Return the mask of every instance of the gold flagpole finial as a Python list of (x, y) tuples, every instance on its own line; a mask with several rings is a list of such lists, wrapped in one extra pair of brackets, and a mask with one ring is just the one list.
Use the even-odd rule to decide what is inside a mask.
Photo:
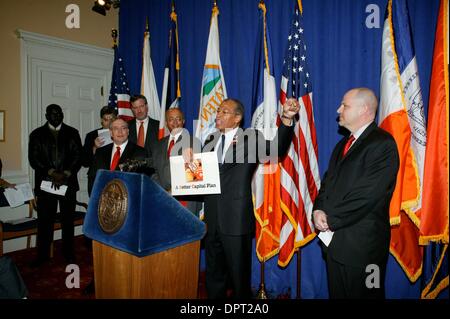
[(117, 46), (117, 41), (118, 33), (117, 29), (112, 29), (111, 34), (111, 35), (113, 39), (113, 48), (116, 48)]
[(264, 0), (260, 0), (258, 6), (262, 11), (263, 9), (264, 15), (264, 17), (266, 13), (266, 9), (265, 5)]
[(217, 7), (217, 0), (214, 0), (214, 7)]
[(146, 17), (146, 23), (145, 32), (149, 32), (149, 28), (148, 17)]
[(177, 15), (175, 11), (175, 1), (173, 0), (172, 1), (171, 7), (172, 9), (170, 16), (170, 17), (172, 21), (176, 21), (177, 19)]

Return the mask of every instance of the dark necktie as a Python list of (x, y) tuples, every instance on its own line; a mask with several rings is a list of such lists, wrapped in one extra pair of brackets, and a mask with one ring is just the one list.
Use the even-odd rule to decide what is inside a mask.
[(350, 147), (355, 139), (356, 138), (352, 135), (350, 135), (344, 147), (343, 154), (342, 152), (342, 157), (344, 157), (347, 153)]
[(120, 150), (121, 152), (120, 146), (117, 146), (116, 152), (115, 152), (110, 166), (110, 170), (113, 171), (114, 171), (120, 159)]

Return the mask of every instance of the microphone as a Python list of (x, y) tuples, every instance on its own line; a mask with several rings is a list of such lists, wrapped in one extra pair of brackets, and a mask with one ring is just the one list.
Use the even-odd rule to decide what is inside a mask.
[(144, 159), (128, 159), (124, 162), (120, 164), (119, 165), (120, 170), (123, 172), (143, 172), (149, 168), (153, 168), (152, 166), (152, 162), (151, 158), (146, 158)]

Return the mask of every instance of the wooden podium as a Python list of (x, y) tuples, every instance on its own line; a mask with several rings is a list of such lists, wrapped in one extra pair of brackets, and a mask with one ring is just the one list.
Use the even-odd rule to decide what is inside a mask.
[(200, 220), (145, 175), (133, 173), (113, 172), (103, 170), (98, 172), (93, 188), (83, 228), (84, 234), (93, 240), (94, 273), (96, 298), (103, 299), (125, 298), (130, 299), (152, 298), (191, 299), (197, 298), (200, 252), (200, 240), (206, 232), (206, 227)]
[(196, 299), (198, 287), (200, 241), (197, 241), (141, 258), (132, 255), (110, 247), (99, 242), (93, 240), (94, 274), (96, 299), (124, 298), (129, 299), (137, 299), (141, 298), (150, 299)]

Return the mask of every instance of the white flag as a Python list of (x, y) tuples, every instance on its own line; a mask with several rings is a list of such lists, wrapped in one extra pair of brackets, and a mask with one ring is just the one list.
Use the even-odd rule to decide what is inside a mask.
[(141, 82), (141, 94), (145, 96), (147, 100), (149, 109), (148, 114), (152, 119), (159, 121), (160, 119), (160, 105), (152, 63), (150, 49), (149, 32), (145, 31), (144, 34), (143, 59), (142, 73)]
[(215, 131), (215, 122), (217, 111), (217, 109), (223, 100), (227, 98), (226, 88), (220, 58), (219, 41), (218, 18), (219, 11), (217, 6), (213, 6), (212, 15), (206, 56), (203, 75), (201, 93), (199, 115), (195, 136), (200, 139), (203, 145), (208, 135)]

